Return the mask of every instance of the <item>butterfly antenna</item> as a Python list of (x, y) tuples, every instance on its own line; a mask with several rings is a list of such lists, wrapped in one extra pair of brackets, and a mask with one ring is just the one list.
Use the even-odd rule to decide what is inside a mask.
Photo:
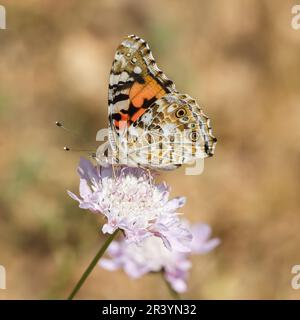
[[(63, 123), (59, 121), (56, 121), (55, 124), (58, 128), (60, 128), (64, 130), (79, 140), (83, 139), (82, 138), (79, 134), (73, 131), (66, 127), (65, 127)], [(72, 151), (81, 152), (91, 152), (91, 150), (78, 150), (72, 149), (73, 150)], [(64, 147), (64, 150), (67, 151), (71, 151), (71, 150), (69, 147)], [(94, 147), (91, 147), (91, 149), (94, 149)]]
[(78, 133), (76, 133), (64, 126), (62, 122), (58, 121), (56, 121), (55, 124), (56, 126), (64, 130), (70, 134), (76, 137), (79, 137)]
[(67, 146), (64, 146), (63, 149), (64, 151), (73, 152), (84, 152), (89, 153), (87, 154), (93, 158), (97, 157), (96, 156), (96, 153), (94, 151), (85, 149), (74, 149)]

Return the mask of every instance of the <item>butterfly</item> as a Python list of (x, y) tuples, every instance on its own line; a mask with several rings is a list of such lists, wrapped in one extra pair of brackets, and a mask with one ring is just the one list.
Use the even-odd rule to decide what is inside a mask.
[(135, 167), (139, 166), (159, 170), (171, 170), (197, 159), (213, 156), (217, 139), (212, 134), (210, 121), (193, 98), (186, 94), (179, 93), (174, 84), (158, 67), (146, 41), (133, 34), (124, 39), (117, 49), (114, 58), (109, 79), (108, 102), (109, 123), (108, 128), (108, 141), (98, 149), (96, 158), (100, 164), (108, 163), (125, 164)]

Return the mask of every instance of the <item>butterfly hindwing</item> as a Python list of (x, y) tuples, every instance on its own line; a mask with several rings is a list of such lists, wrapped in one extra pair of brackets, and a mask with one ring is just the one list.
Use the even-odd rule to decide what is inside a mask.
[(127, 137), (128, 147), (128, 155), (131, 160), (146, 167), (149, 166), (158, 169), (165, 169), (187, 163), (197, 158), (203, 158), (214, 155), (213, 154), (216, 143), (216, 139), (212, 134), (208, 117), (206, 117), (194, 99), (186, 95), (176, 93), (172, 93), (166, 95), (157, 101), (135, 122), (128, 129)]

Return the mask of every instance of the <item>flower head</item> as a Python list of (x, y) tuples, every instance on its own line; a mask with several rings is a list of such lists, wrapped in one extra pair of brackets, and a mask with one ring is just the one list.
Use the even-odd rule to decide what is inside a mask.
[[(146, 239), (140, 244), (128, 243), (124, 241), (114, 241), (108, 249), (108, 253), (111, 259), (104, 258), (100, 260), (100, 265), (107, 270), (113, 271), (122, 268), (131, 278), (138, 278), (149, 272), (156, 272), (163, 271), (165, 279), (168, 281), (174, 290), (180, 293), (186, 291), (187, 287), (186, 283), (188, 276), (188, 272), (191, 267), (191, 263), (189, 259), (189, 254), (180, 252), (173, 250), (167, 250), (157, 238), (152, 237)], [(209, 239), (211, 232), (210, 226), (205, 224), (195, 224), (190, 227), (193, 235), (192, 246), (192, 253), (197, 254), (204, 254), (214, 249), (221, 241), (217, 238)]]
[(103, 233), (112, 233), (118, 228), (124, 231), (127, 241), (131, 243), (139, 243), (147, 238), (155, 236), (161, 242), (169, 249), (185, 252), (190, 251), (192, 236), (190, 232), (181, 221), (178, 216), (177, 210), (185, 204), (185, 197), (179, 197), (169, 200), (169, 189), (164, 183), (156, 185), (153, 181), (153, 177), (150, 172), (140, 168), (121, 167), (114, 170), (110, 167), (93, 166), (91, 162), (82, 158), (79, 165), (78, 172), (80, 176), (80, 198), (68, 190), (68, 193), (71, 197), (79, 202), (79, 208), (88, 209), (95, 213), (103, 214), (106, 218), (106, 222), (102, 229)]

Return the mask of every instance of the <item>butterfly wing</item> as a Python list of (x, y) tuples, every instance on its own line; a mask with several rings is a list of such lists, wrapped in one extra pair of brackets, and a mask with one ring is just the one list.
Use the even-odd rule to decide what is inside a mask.
[(147, 167), (159, 169), (174, 169), (181, 165), (197, 159), (208, 157), (213, 155), (216, 143), (216, 139), (212, 134), (209, 120), (194, 99), (187, 95), (175, 93), (169, 93), (156, 101), (145, 113), (128, 128), (127, 135), (127, 151), (129, 160), (133, 163)]
[(124, 40), (117, 49), (115, 55), (111, 71), (109, 83), (109, 95), (108, 99), (109, 111), (109, 121), (110, 141), (114, 149), (119, 135), (120, 127), (125, 124), (129, 126), (141, 117), (152, 104), (166, 94), (172, 92), (177, 92), (174, 83), (166, 77), (156, 64), (152, 54), (148, 45), (144, 40), (136, 36), (131, 35)]
[(131, 35), (126, 38), (117, 49), (111, 71), (109, 85), (109, 143), (112, 153), (113, 162), (122, 163), (125, 155), (126, 163), (133, 166), (141, 165), (159, 169), (173, 169), (192, 160), (213, 155), (216, 141), (211, 132), (209, 121), (195, 101), (187, 95), (179, 94), (173, 82), (167, 78), (157, 65), (147, 43), (137, 36)]

